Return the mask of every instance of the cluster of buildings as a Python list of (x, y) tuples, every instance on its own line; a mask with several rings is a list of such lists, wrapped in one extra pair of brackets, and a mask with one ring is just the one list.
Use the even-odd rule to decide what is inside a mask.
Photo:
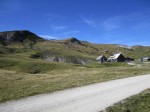
[(96, 61), (101, 63), (108, 62), (127, 62), (134, 61), (134, 59), (132, 58), (126, 57), (125, 58), (123, 54), (119, 53), (118, 53), (116, 54), (115, 54), (109, 57), (108, 59), (103, 55), (97, 57)]
[(145, 58), (141, 58), (140, 61), (150, 61), (150, 57), (143, 57)]
[[(113, 55), (108, 58), (108, 59), (103, 55), (97, 57), (96, 61), (100, 63), (109, 62), (129, 62), (134, 61), (134, 59), (129, 57), (125, 57), (124, 55), (120, 53), (117, 53)], [(140, 61), (150, 61), (150, 57), (144, 57), (140, 59), (138, 60)]]

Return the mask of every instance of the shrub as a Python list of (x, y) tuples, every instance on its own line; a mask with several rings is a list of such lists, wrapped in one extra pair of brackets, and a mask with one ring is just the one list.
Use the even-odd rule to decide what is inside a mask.
[(40, 67), (36, 65), (32, 65), (34, 66), (29, 66), (28, 70), (26, 71), (29, 73), (34, 74), (42, 72), (40, 71)]
[(32, 58), (36, 58), (34, 59), (42, 58), (41, 54), (38, 52), (35, 54), (33, 54), (29, 57)]

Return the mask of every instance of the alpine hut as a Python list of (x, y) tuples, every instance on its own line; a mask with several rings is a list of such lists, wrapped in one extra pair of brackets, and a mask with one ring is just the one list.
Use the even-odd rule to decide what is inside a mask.
[(122, 55), (124, 54), (118, 53), (117, 54), (113, 54), (115, 55), (109, 57), (108, 60), (110, 62), (125, 62), (126, 58)]
[(103, 55), (101, 55), (97, 57), (96, 61), (100, 63), (103, 63), (107, 61), (107, 58)]

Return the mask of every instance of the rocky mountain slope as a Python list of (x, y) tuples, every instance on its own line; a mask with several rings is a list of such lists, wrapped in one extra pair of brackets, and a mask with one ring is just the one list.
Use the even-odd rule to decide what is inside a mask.
[(24, 42), (26, 40), (34, 41), (35, 43), (35, 41), (44, 40), (42, 38), (31, 32), (27, 30), (21, 30), (19, 31), (15, 30), (17, 31), (12, 31), (0, 32), (0, 42), (3, 43), (18, 42)]

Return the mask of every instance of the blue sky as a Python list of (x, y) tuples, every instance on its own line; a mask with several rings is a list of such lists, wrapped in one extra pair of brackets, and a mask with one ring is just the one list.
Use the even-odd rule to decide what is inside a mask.
[(15, 30), (29, 30), (35, 33), (40, 36), (44, 37), (48, 39), (64, 39), (70, 37), (76, 37), (76, 38), (94, 43), (118, 44), (131, 45), (146, 45), (144, 46), (150, 45), (150, 0), (0, 0), (0, 31)]

